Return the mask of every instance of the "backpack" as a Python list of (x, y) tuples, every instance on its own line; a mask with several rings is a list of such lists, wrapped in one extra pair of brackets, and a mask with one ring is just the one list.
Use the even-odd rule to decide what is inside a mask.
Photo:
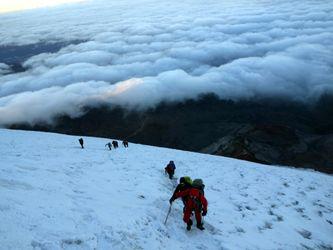
[(203, 183), (202, 179), (194, 179), (192, 183), (192, 186), (201, 190), (203, 190), (205, 186)]
[(171, 168), (173, 170), (177, 169), (176, 168), (175, 165), (173, 161), (170, 161), (168, 165), (170, 169)]

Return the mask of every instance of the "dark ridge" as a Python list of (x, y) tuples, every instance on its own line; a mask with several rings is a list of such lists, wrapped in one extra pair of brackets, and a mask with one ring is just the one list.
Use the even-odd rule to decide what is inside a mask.
[(118, 107), (110, 108), (106, 106), (90, 109), (81, 117), (73, 119), (67, 116), (58, 117), (54, 126), (40, 125), (31, 126), (19, 124), (10, 128), (50, 131), (76, 135), (85, 135), (101, 137), (124, 139), (134, 142), (157, 146), (161, 146), (198, 152), (220, 155), (269, 164), (278, 164), (310, 168), (329, 173), (333, 173), (331, 152), (333, 152), (333, 113), (332, 96), (325, 96), (317, 104), (312, 106), (280, 100), (240, 101), (236, 102), (220, 100), (214, 95), (206, 95), (196, 100), (191, 100), (172, 104), (162, 103), (154, 109), (143, 112), (128, 111)]
[(0, 63), (5, 63), (11, 67), (12, 72), (16, 73), (18, 72), (22, 72), (26, 70), (22, 65), (24, 61), (33, 56), (43, 53), (53, 53), (57, 52), (62, 48), (67, 46), (71, 44), (78, 44), (84, 41), (80, 40), (73, 40), (75, 41), (61, 42), (51, 42), (53, 43), (42, 42), (26, 45), (12, 45), (0, 46)]

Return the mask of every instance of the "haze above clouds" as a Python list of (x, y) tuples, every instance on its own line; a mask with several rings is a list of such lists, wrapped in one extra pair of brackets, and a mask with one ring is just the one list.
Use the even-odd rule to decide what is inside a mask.
[(107, 104), (111, 106), (120, 105), (130, 109), (143, 109), (154, 106), (162, 101), (171, 102), (181, 101), (207, 93), (214, 93), (222, 99), (284, 98), (305, 103), (313, 103), (324, 93), (333, 93), (333, 6), (330, 1), (236, 1), (201, 0), (167, 1), (158, 0), (118, 1), (94, 0), (61, 7), (0, 15), (0, 46), (21, 45), (41, 43), (79, 41), (83, 42), (64, 47), (58, 53), (45, 53), (34, 56), (25, 61), (24, 65), (28, 70), (24, 72), (8, 74), (10, 68), (0, 61), (0, 124), (5, 125), (22, 122), (34, 123), (39, 122), (51, 122), (55, 116), (65, 114), (75, 117), (82, 115), (82, 108)]
[(9, 0), (11, 1), (5, 0), (0, 0), (0, 13), (2, 13), (18, 11), (29, 9), (33, 9), (37, 8), (53, 6), (61, 4), (65, 4), (73, 2), (83, 1), (85, 0), (54, 0), (50, 1), (40, 0)]

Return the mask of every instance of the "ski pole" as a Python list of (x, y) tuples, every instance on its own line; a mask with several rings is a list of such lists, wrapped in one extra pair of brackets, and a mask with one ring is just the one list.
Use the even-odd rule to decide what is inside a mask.
[(166, 223), (168, 219), (169, 215), (171, 212), (172, 202), (169, 207), (169, 209), (164, 223), (166, 226)]

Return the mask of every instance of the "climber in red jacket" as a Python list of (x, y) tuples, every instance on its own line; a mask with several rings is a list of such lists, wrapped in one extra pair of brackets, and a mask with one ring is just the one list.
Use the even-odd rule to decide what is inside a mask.
[(197, 179), (193, 181), (192, 187), (184, 191), (179, 192), (174, 195), (170, 200), (170, 204), (171, 203), (176, 199), (180, 197), (188, 197), (186, 201), (185, 208), (184, 216), (183, 219), (186, 224), (187, 222), (187, 230), (190, 230), (193, 223), (191, 219), (192, 211), (196, 212), (195, 213), (195, 217), (197, 222), (197, 226), (200, 230), (204, 230), (205, 228), (203, 226), (202, 219), (201, 215), (204, 216), (207, 214), (207, 209), (208, 203), (204, 195), (203, 190), (204, 185), (203, 184), (201, 179)]

